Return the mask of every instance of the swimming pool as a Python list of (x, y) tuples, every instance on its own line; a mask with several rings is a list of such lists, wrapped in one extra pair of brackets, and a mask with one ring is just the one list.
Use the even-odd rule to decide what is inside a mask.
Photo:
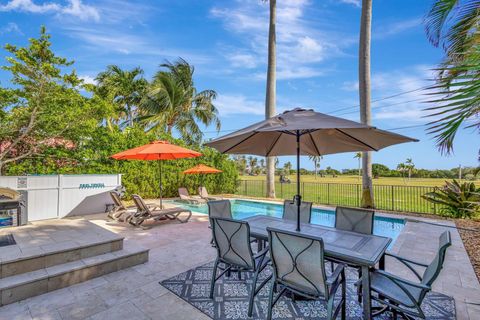
[[(282, 217), (283, 207), (281, 204), (247, 200), (231, 199), (233, 217), (236, 219), (243, 219), (251, 216), (262, 215), (277, 217)], [(405, 221), (401, 219), (380, 216), (376, 215), (374, 223), (374, 234), (393, 238), (392, 245), (405, 225)], [(335, 214), (334, 210), (314, 208), (312, 210), (312, 223), (327, 226), (333, 227), (335, 220)], [(208, 212), (208, 208), (206, 204), (198, 205), (192, 205), (177, 201), (167, 201), (171, 203), (196, 212), (207, 214)]]

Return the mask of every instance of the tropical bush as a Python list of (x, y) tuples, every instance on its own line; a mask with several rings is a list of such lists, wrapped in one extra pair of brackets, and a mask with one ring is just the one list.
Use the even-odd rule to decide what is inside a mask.
[(470, 218), (479, 214), (480, 212), (480, 188), (477, 188), (473, 182), (465, 182), (461, 184), (456, 180), (451, 182), (446, 181), (446, 185), (422, 196), (424, 199), (440, 206), (439, 212), (444, 215), (456, 218)]
[[(7, 164), (6, 175), (41, 174), (122, 174), (122, 181), (127, 190), (127, 196), (136, 193), (146, 198), (159, 196), (159, 161), (142, 161), (114, 160), (109, 156), (121, 151), (148, 143), (153, 140), (162, 139), (200, 152), (204, 155), (198, 158), (163, 161), (163, 174), (164, 196), (169, 197), (178, 196), (178, 186), (186, 186), (191, 192), (195, 192), (201, 180), (211, 193), (234, 193), (236, 188), (238, 175), (234, 162), (224, 155), (213, 149), (199, 146), (186, 146), (182, 140), (174, 139), (168, 135), (158, 136), (152, 133), (146, 133), (143, 129), (138, 127), (128, 128), (122, 131), (115, 126), (113, 130), (106, 127), (98, 127), (93, 135), (84, 139), (75, 149), (57, 148), (51, 148), (46, 150), (42, 157), (29, 158), (19, 162)], [(221, 174), (199, 175), (184, 175), (182, 171), (200, 163), (223, 170)]]

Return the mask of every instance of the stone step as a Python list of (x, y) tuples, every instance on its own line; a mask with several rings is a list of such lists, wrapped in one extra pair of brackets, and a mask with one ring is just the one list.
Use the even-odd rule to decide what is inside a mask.
[(0, 306), (5, 305), (62, 288), (113, 272), (118, 271), (136, 265), (144, 263), (148, 261), (148, 249), (130, 247), (129, 248), (78, 259), (74, 261), (56, 265), (25, 273), (0, 279)]
[(64, 264), (99, 255), (122, 250), (123, 246), (123, 237), (112, 233), (110, 234), (102, 234), (101, 236), (87, 237), (81, 241), (65, 241), (43, 246), (22, 248), (14, 248), (5, 247), (5, 250), (12, 250), (12, 255), (6, 255), (4, 250), (0, 263), (0, 279), (1, 279), (51, 267)]

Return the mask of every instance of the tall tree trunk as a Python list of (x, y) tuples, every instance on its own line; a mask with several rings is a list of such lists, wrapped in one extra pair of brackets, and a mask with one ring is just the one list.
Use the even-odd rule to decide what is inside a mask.
[[(269, 38), (268, 39), (268, 60), (267, 77), (266, 92), (265, 113), (266, 119), (275, 116), (276, 110), (276, 29), (276, 0), (270, 0)], [(266, 157), (266, 183), (267, 181), (266, 194), (266, 198), (275, 198), (275, 157)]]
[[(371, 95), (370, 62), (371, 40), (372, 1), (373, 0), (362, 0), (362, 7), (360, 31), (359, 56), (359, 84), (360, 106), (360, 112), (361, 122), (364, 124), (371, 125)], [(362, 174), (362, 207), (369, 208), (375, 208), (374, 202), (372, 176), (372, 152), (364, 152), (362, 158), (362, 165), (363, 169)]]

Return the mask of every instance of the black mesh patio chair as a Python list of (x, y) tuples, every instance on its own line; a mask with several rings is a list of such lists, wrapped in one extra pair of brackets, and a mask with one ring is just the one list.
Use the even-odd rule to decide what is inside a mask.
[[(337, 206), (335, 212), (335, 223), (334, 227), (341, 230), (355, 232), (369, 235), (373, 234), (374, 224), (374, 219), (375, 213), (373, 210), (358, 208), (345, 207)], [(358, 273), (358, 277), (361, 278), (362, 272), (360, 267), (354, 264), (346, 263), (350, 267), (352, 267), (356, 269)], [(358, 301), (361, 302), (361, 297), (360, 293), (362, 288), (359, 282), (357, 286), (357, 291)], [(334, 262), (337, 263), (342, 262), (332, 258), (328, 258), (329, 261), (331, 261), (331, 267), (333, 271), (334, 266)]]
[[(214, 201), (209, 201), (207, 202), (208, 208), (208, 214), (209, 218), (215, 217), (232, 218), (231, 206), (231, 202), (228, 200), (212, 200)], [(214, 245), (213, 236), (210, 242), (213, 246)], [(211, 225), (209, 225), (210, 230), (211, 229)]]
[[(328, 276), (326, 272), (324, 256), (324, 244), (322, 238), (310, 236), (306, 236), (295, 233), (272, 228), (267, 228), (269, 237), (270, 255), (273, 268), (273, 285), (269, 297), (267, 320), (272, 319), (272, 310), (277, 301), (286, 292), (290, 292), (311, 299), (321, 299), (327, 301), (327, 319), (334, 319), (341, 313), (341, 319), (345, 319), (346, 311), (346, 282), (344, 265), (338, 264), (335, 270)], [(335, 308), (335, 300), (336, 292), (341, 287), (341, 296)], [(274, 297), (278, 288), (281, 291)]]
[[(288, 220), (297, 221), (297, 206), (295, 202), (291, 200), (285, 200), (284, 203), (283, 210), (283, 214), (282, 218)], [(308, 202), (302, 201), (300, 207), (300, 222), (303, 223), (310, 223), (311, 221), (312, 206), (312, 202)]]
[(374, 222), (374, 217), (375, 213), (373, 210), (357, 208), (343, 207), (336, 207), (335, 216), (335, 228), (338, 229), (360, 233), (369, 235), (373, 234)]
[[(384, 307), (373, 313), (372, 316), (376, 316), (387, 311), (392, 312), (395, 320), (399, 314), (405, 319), (413, 319), (414, 316), (425, 320), (425, 315), (422, 310), (421, 306), (424, 298), (431, 289), (432, 284), (437, 278), (443, 266), (444, 261), (447, 248), (451, 245), (451, 236), (449, 231), (444, 231), (439, 238), (439, 247), (436, 256), (429, 265), (425, 264), (408, 259), (389, 253), (385, 254), (400, 262), (404, 265), (418, 278), (419, 282), (410, 281), (387, 272), (380, 270), (374, 270), (370, 272), (371, 276), (371, 298), (379, 302)], [(425, 269), (421, 276), (414, 267), (421, 267)]]
[[(215, 287), (215, 282), (225, 274), (231, 271), (244, 272), (253, 272), (254, 276), (249, 296), (249, 300), (248, 317), (252, 316), (254, 298), (271, 278), (271, 275), (265, 278), (257, 288), (258, 275), (265, 269), (270, 260), (267, 255), (268, 251), (268, 246), (260, 252), (254, 255), (250, 245), (250, 228), (248, 222), (218, 217), (211, 217), (210, 220), (212, 225), (214, 242), (217, 250), (217, 257), (214, 264), (210, 290), (210, 298), (213, 299)], [(217, 270), (221, 262), (225, 266), (218, 276)]]
[(228, 200), (212, 200), (214, 201), (209, 201), (207, 202), (208, 208), (208, 212), (209, 218), (218, 217), (227, 218), (232, 219), (231, 202)]

